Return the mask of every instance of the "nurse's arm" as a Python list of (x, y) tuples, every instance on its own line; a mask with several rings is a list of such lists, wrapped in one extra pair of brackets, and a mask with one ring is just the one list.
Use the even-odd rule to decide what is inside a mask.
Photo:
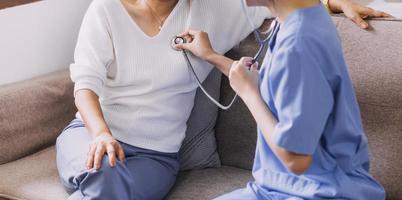
[(235, 61), (225, 56), (221, 55), (217, 53), (215, 53), (208, 55), (205, 59), (205, 60), (213, 65), (217, 68), (224, 74), (227, 76), (229, 75), (230, 68), (234, 62)]
[(253, 116), (256, 121), (259, 128), (261, 130), (265, 140), (268, 144), (273, 152), (292, 173), (299, 175), (305, 172), (309, 167), (312, 161), (312, 156), (308, 155), (297, 154), (289, 151), (279, 146), (273, 142), (273, 133), (278, 122), (266, 105), (261, 96), (259, 92), (253, 92), (253, 94), (246, 95), (242, 98), (245, 103), (249, 109)]

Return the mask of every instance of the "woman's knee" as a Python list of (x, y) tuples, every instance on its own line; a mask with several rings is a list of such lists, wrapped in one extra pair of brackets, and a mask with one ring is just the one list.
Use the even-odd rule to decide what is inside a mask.
[[(61, 158), (68, 163), (75, 162), (73, 163), (81, 165), (85, 161), (89, 148), (91, 142), (91, 138), (89, 137), (85, 127), (76, 128), (68, 129), (62, 132), (57, 138), (56, 143), (56, 147), (57, 157)], [(83, 166), (79, 166), (80, 169)]]
[(61, 149), (59, 148), (64, 145), (62, 144), (66, 142), (66, 132), (64, 131), (65, 132), (61, 132), (56, 139), (56, 149)]
[(84, 147), (87, 148), (92, 139), (86, 128), (87, 127), (75, 127), (77, 128), (72, 128), (65, 130), (57, 137), (56, 141), (56, 145), (61, 147), (68, 146), (74, 147), (76, 148), (80, 148)]
[(58, 137), (56, 141), (56, 162), (59, 175), (63, 183), (68, 190), (75, 189), (79, 186), (76, 182), (75, 178), (86, 171), (85, 162), (87, 157), (87, 153), (89, 148), (89, 142), (83, 141), (82, 142), (83, 138), (79, 136), (84, 132), (78, 129), (69, 129), (62, 132)]
[(133, 184), (131, 176), (124, 164), (122, 162), (118, 161), (114, 167), (111, 167), (107, 156), (104, 156), (102, 160), (101, 168), (97, 170), (93, 169), (89, 170), (87, 175), (80, 184), (80, 189), (85, 196), (91, 199), (115, 199), (130, 200), (133, 195), (130, 186)]

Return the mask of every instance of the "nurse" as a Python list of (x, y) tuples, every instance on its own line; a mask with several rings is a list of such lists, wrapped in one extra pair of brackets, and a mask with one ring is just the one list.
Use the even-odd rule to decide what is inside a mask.
[(378, 200), (385, 199), (384, 189), (369, 173), (368, 143), (362, 127), (359, 109), (342, 51), (341, 43), (335, 27), (323, 5), (317, 0), (247, 0), (249, 6), (267, 6), (280, 22), (280, 28), (276, 29), (269, 45), (268, 53), (259, 72), (252, 58), (243, 58), (237, 62), (216, 53), (212, 48), (206, 33), (191, 30), (182, 34), (194, 38), (190, 43), (178, 45), (177, 48), (185, 49), (215, 65), (229, 76), (230, 85), (243, 100), (251, 112), (258, 125), (258, 137), (253, 172), (254, 181), (249, 182), (246, 187), (216, 198), (220, 200), (228, 199), (232, 200), (263, 199), (333, 199)]

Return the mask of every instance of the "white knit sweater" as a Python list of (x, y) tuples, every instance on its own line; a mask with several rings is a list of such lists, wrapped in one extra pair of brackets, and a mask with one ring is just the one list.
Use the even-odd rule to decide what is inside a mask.
[[(186, 24), (189, 20), (190, 28), (208, 32), (213, 46), (218, 52), (223, 53), (229, 50), (247, 36), (252, 31), (241, 11), (240, 0), (191, 0), (180, 0), (166, 21), (159, 34), (153, 37), (147, 36), (129, 15), (120, 0), (93, 0), (83, 20), (75, 52), (75, 61), (70, 67), (71, 77), (75, 84), (74, 92), (83, 89), (90, 89), (100, 97), (100, 103), (106, 122), (115, 138), (123, 142), (139, 147), (164, 152), (177, 152), (185, 136), (186, 122), (192, 109), (197, 86), (196, 81), (187, 66), (181, 52), (172, 50), (170, 43), (172, 38), (186, 29)], [(192, 61), (196, 71), (201, 80), (205, 80), (213, 66), (193, 56)], [(267, 9), (250, 9), (250, 14), (255, 21), (255, 25), (259, 26), (269, 14)]]

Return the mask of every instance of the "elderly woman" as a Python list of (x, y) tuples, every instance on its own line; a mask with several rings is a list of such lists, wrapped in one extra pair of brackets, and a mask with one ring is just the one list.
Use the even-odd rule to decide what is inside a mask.
[[(182, 141), (185, 136), (186, 122), (192, 110), (197, 84), (191, 76), (180, 52), (172, 50), (170, 44), (172, 37), (189, 28), (204, 30), (209, 33), (211, 41), (218, 53), (225, 53), (249, 34), (252, 30), (244, 30), (246, 20), (240, 11), (240, 1), (225, 0), (93, 0), (84, 18), (75, 52), (75, 61), (70, 67), (72, 79), (75, 83), (74, 93), (76, 105), (78, 109), (77, 118), (67, 126), (57, 140), (57, 164), (60, 177), (68, 192), (72, 194), (69, 199), (104, 199), (108, 200), (163, 199), (174, 183), (179, 169), (178, 154)], [(360, 17), (375, 16), (380, 17), (386, 14), (343, 0), (331, 0), (329, 6), (332, 11), (338, 12), (343, 11), (363, 27), (368, 27)], [(213, 67), (200, 59), (193, 58), (193, 64), (201, 80), (205, 79)], [(269, 16), (264, 8), (250, 9), (256, 26), (261, 24)]]

